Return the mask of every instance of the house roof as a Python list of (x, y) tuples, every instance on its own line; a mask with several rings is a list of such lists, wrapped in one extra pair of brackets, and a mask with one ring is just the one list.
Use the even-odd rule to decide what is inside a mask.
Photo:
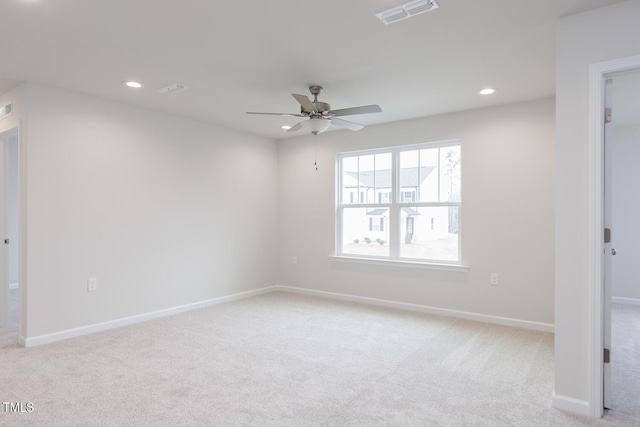
[[(392, 187), (392, 178), (390, 169), (383, 169), (383, 170), (369, 171), (362, 171), (358, 174), (357, 172), (345, 172), (351, 177), (359, 181), (361, 186), (371, 188), (384, 189)], [(435, 168), (435, 166), (428, 166), (424, 167), (420, 167), (404, 168), (400, 169), (400, 180), (402, 187), (418, 187), (430, 174)]]
[[(382, 215), (388, 211), (388, 208), (377, 208), (372, 210), (367, 213), (368, 216), (378, 216)], [(412, 208), (408, 207), (402, 207), (401, 210), (407, 214), (409, 216), (416, 216), (421, 215), (418, 211)]]

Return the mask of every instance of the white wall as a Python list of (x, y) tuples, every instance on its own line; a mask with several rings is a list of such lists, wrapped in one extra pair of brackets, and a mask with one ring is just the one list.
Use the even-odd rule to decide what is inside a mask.
[[(555, 155), (554, 146), (554, 100), (545, 100), (372, 126), (358, 132), (342, 131), (320, 134), (317, 139), (319, 171), (314, 169), (314, 141), (312, 135), (279, 141), (279, 187), (281, 243), (279, 257), (279, 283), (283, 285), (424, 305), (489, 315), (553, 324), (554, 218)], [(461, 219), (463, 263), (471, 267), (468, 273), (337, 263), (329, 261), (328, 257), (334, 253), (335, 215), (335, 168), (336, 154), (344, 151), (445, 140), (458, 139), (462, 142), (462, 189), (463, 195)], [(489, 286), (490, 272), (500, 273), (501, 286)], [(298, 258), (297, 266), (291, 266), (292, 255)]]
[[(640, 125), (635, 126), (613, 127), (611, 134), (612, 150), (612, 178), (613, 188), (612, 245), (617, 249), (617, 254), (612, 260), (612, 279), (613, 285), (612, 296), (617, 298), (634, 299), (640, 302), (640, 270), (638, 263), (640, 256), (640, 188), (638, 184), (640, 180), (640, 170), (637, 165), (640, 158)], [(614, 90), (623, 89), (614, 84)], [(614, 110), (616, 104), (614, 95)]]
[[(275, 284), (275, 247), (277, 239), (277, 149), (274, 141), (194, 121), (30, 83), (27, 88), (29, 108), (28, 137), (25, 141), (28, 167), (26, 173), (27, 213), (27, 338), (206, 300)], [(90, 277), (98, 278), (98, 291), (87, 293), (86, 280)]]
[(556, 97), (557, 121), (556, 254), (555, 291), (555, 395), (566, 402), (573, 402), (577, 408), (588, 406), (588, 237), (589, 231), (587, 220), (588, 199), (588, 66), (592, 63), (640, 54), (640, 26), (636, 24), (640, 11), (640, 1), (628, 1), (622, 3), (561, 19), (558, 24)]

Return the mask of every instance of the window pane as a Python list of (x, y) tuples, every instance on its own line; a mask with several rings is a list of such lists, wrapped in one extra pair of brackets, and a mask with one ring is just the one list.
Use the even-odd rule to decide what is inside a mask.
[(389, 208), (344, 208), (342, 211), (342, 253), (347, 254), (389, 257)]
[(374, 155), (358, 156), (359, 170), (357, 177), (360, 188), (360, 198), (359, 203), (375, 203), (375, 192), (374, 188), (375, 182), (374, 168), (375, 166)]
[(359, 197), (359, 186), (357, 177), (358, 171), (358, 157), (346, 157), (342, 159), (342, 175), (341, 179), (342, 183), (342, 203), (347, 204), (358, 203)]
[(452, 146), (450, 147), (444, 147), (440, 148), (440, 201), (449, 202), (458, 202), (461, 200), (460, 187), (460, 146)]
[(348, 157), (342, 158), (342, 204), (348, 204), (367, 203), (365, 204), (381, 203), (386, 204), (391, 203), (392, 185), (392, 176), (391, 169), (392, 157), (391, 153), (384, 153), (380, 154), (376, 154)]
[(458, 214), (459, 210), (457, 206), (447, 206), (445, 207), (429, 207), (413, 208), (407, 207), (401, 208), (400, 218), (401, 222), (401, 239), (400, 256), (405, 258), (452, 261), (458, 261)]
[(392, 157), (391, 153), (375, 154), (375, 177), (374, 181), (375, 187), (375, 198), (374, 203), (391, 203), (392, 193)]
[(428, 149), (402, 151), (400, 154), (400, 162), (399, 181), (400, 191), (398, 195), (398, 201), (401, 203), (414, 202), (435, 202), (439, 201), (439, 180), (438, 169), (439, 155), (438, 148), (432, 148)]

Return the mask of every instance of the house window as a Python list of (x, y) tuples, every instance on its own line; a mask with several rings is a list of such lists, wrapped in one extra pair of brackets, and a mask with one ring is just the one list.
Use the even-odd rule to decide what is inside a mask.
[[(446, 263), (459, 263), (461, 258), (459, 224), (461, 204), (461, 147), (459, 141), (449, 141), (338, 154), (337, 211), (336, 255)], [(361, 194), (360, 202), (355, 204), (350, 194)]]
[(400, 200), (401, 203), (408, 202), (415, 202), (416, 200), (416, 194), (415, 190), (411, 191), (401, 191), (400, 194), (401, 199)]
[(390, 202), (392, 199), (392, 193), (390, 192), (385, 191), (383, 192), (379, 192), (378, 195), (378, 203), (390, 203)]
[(369, 231), (376, 232), (384, 232), (384, 218), (369, 218)]

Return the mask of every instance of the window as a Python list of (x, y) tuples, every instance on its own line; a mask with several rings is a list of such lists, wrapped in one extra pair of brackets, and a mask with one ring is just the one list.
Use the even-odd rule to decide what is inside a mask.
[(390, 203), (392, 199), (392, 193), (390, 192), (385, 191), (383, 192), (379, 192), (378, 195), (378, 203)]
[(384, 230), (384, 218), (369, 218), (369, 231), (378, 231), (383, 232)]
[[(461, 147), (458, 141), (423, 144), (338, 154), (337, 211), (337, 255), (396, 260), (454, 263), (460, 262), (460, 246), (459, 217), (461, 206)], [(359, 200), (352, 194), (360, 194)]]
[(400, 200), (401, 203), (406, 202), (415, 202), (416, 200), (416, 195), (415, 191), (402, 191), (400, 194), (401, 199)]

